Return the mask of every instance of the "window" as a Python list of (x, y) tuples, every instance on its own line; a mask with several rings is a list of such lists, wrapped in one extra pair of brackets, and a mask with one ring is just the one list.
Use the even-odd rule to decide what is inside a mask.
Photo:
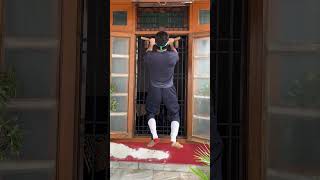
[(112, 37), (112, 44), (111, 67), (111, 74), (110, 97), (110, 130), (115, 131), (126, 132), (127, 130), (128, 93), (128, 85), (129, 63), (129, 46), (130, 38), (122, 37)]
[(194, 54), (193, 58), (194, 62), (194, 72), (193, 77), (194, 81), (193, 96), (193, 127), (192, 134), (195, 136), (208, 139), (210, 138), (210, 40), (209, 36), (204, 38), (198, 38), (194, 39)]
[(210, 22), (210, 11), (208, 10), (200, 10), (199, 13), (199, 23), (202, 24), (209, 24)]
[(269, 4), (267, 24), (266, 35), (266, 79), (266, 118), (263, 118), (265, 125), (265, 130), (266, 144), (265, 148), (266, 156), (266, 180), (283, 179), (310, 179), (319, 178), (320, 147), (319, 140), (320, 112), (320, 98), (319, 94), (320, 88), (320, 53), (319, 49), (320, 37), (319, 11), (320, 1), (308, 1), (308, 3), (298, 3), (298, 1), (288, 1), (283, 1), (271, 0)]
[(127, 25), (127, 12), (125, 11), (117, 11), (113, 12), (113, 25)]
[[(62, 2), (55, 0), (28, 1), (10, 0), (3, 1), (4, 9), (3, 13), (0, 17), (4, 16), (3, 33), (3, 45), (1, 50), (3, 53), (3, 62), (5, 67), (9, 67), (14, 69), (17, 82), (16, 97), (12, 99), (8, 104), (8, 119), (12, 118), (17, 120), (18, 130), (22, 135), (21, 147), (19, 156), (5, 155), (6, 161), (1, 162), (0, 179), (24, 179), (45, 180), (54, 179), (56, 170), (58, 115), (58, 108), (59, 66), (59, 52), (61, 20), (58, 5)], [(12, 165), (18, 163), (20, 167)]]
[(189, 13), (188, 15), (189, 10), (188, 7), (167, 7), (165, 8), (138, 8), (137, 11), (137, 30), (142, 31), (158, 31), (160, 27), (166, 30), (177, 31), (188, 30), (189, 28)]

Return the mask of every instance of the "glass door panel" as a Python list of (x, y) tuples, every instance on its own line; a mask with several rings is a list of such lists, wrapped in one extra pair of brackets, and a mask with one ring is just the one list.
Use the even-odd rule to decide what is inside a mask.
[(128, 106), (128, 88), (129, 66), (129, 55), (130, 37), (112, 37), (111, 40), (112, 44), (111, 45), (112, 50), (111, 59), (111, 76), (110, 81), (111, 79), (110, 90), (110, 132), (127, 132), (128, 128), (127, 129)]
[(210, 139), (210, 37), (202, 37), (200, 38), (195, 38), (193, 44), (194, 44), (193, 49), (194, 52), (193, 57), (193, 63), (194, 67), (193, 76), (193, 106), (192, 129), (192, 135), (197, 137), (206, 139)]

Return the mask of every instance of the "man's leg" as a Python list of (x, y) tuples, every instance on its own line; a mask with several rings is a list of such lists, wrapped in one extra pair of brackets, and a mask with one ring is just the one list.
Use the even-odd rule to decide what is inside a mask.
[(174, 86), (172, 86), (172, 87), (164, 89), (163, 90), (163, 101), (168, 111), (169, 117), (171, 121), (171, 132), (170, 136), (172, 144), (172, 146), (178, 148), (182, 148), (183, 146), (175, 140), (178, 134), (180, 121), (180, 117), (179, 113), (180, 111), (180, 107), (178, 103), (178, 99), (176, 94), (176, 90)]
[(158, 88), (152, 87), (151, 84), (148, 90), (148, 93), (146, 101), (146, 108), (148, 123), (152, 136), (153, 141), (152, 141), (147, 145), (150, 147), (154, 146), (155, 144), (159, 143), (159, 139), (157, 133), (156, 126), (155, 115), (157, 112), (159, 108), (161, 101), (161, 90)]

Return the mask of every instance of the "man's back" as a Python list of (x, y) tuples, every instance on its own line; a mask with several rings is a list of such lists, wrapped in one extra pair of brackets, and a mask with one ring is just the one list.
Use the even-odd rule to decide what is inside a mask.
[(156, 52), (152, 51), (154, 52), (147, 52), (145, 56), (144, 55), (144, 60), (148, 68), (150, 75), (150, 82), (152, 86), (160, 88), (167, 88), (172, 86), (173, 84), (173, 78), (174, 70), (175, 66), (179, 59), (178, 53), (174, 51)]

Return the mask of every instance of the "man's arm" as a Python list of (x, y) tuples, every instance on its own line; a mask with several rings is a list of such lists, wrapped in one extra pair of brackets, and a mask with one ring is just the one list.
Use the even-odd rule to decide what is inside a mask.
[(178, 53), (175, 47), (174, 46), (174, 41), (176, 41), (172, 38), (169, 38), (169, 43), (171, 50), (177, 53)]
[(155, 39), (154, 38), (150, 38), (149, 41), (149, 46), (147, 50), (146, 49), (147, 53), (149, 51), (153, 51), (153, 48), (155, 44)]

